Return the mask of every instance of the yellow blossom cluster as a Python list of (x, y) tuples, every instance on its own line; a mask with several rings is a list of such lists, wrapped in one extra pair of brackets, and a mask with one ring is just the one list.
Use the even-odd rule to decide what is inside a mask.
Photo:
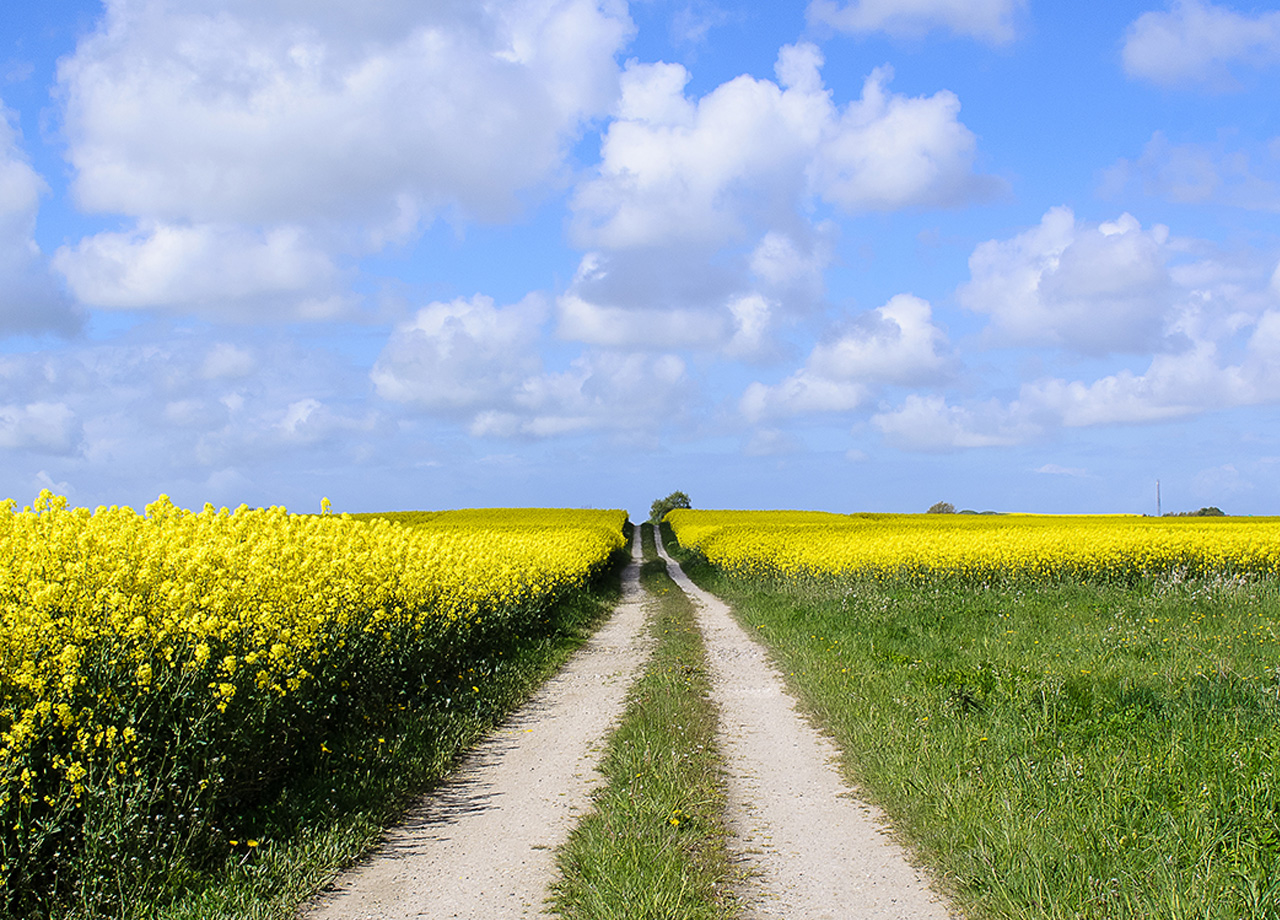
[[(10, 868), (35, 847), (34, 834), (80, 809), (88, 787), (141, 778), (149, 766), (187, 756), (203, 790), (217, 780), (206, 763), (227, 764), (258, 749), (257, 731), (279, 740), (334, 723), (325, 705), (359, 713), (361, 686), (388, 695), (387, 682), (406, 681), (437, 665), (456, 670), (481, 637), (526, 627), (568, 591), (587, 584), (623, 545), (624, 511), (497, 509), (417, 515), (405, 520), (289, 514), (284, 508), (184, 511), (162, 496), (139, 514), (127, 507), (72, 508), (46, 490), (28, 509), (0, 502), (0, 855)], [(0, 872), (0, 909), (7, 882)]]
[(1120, 579), (1169, 574), (1280, 574), (1280, 519), (1232, 517), (1179, 517), (934, 514), (838, 514), (786, 511), (708, 511), (676, 509), (666, 516), (682, 546), (702, 553), (711, 563), (736, 574), (781, 577), (944, 575), (979, 580), (1002, 577)]

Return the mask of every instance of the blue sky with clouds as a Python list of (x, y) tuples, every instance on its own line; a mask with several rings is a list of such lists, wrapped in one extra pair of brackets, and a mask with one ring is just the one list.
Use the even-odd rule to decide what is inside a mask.
[(701, 507), (919, 511), (942, 499), (970, 509), (1153, 513), (1158, 479), (1166, 511), (1214, 504), (1237, 514), (1280, 514), (1280, 7), (1208, 0), (825, 0), (774, 4), (703, 0), (390, 0), (361, 4), (307, 0), (51, 0), (6, 8), (0, 30), (0, 493), (24, 501), (48, 486), (81, 505), (146, 503), (163, 491), (183, 505), (279, 504), (312, 511), (326, 494), (339, 510), (505, 505), (615, 506), (643, 515), (652, 499), (679, 487)]

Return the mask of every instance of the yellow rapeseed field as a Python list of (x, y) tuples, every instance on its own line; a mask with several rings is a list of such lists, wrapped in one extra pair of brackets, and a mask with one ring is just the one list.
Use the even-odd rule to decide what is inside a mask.
[(377, 693), (379, 706), (412, 680), (438, 680), (441, 669), (460, 670), (476, 637), (525, 628), (566, 591), (586, 584), (622, 546), (623, 511), (497, 509), (420, 515), (406, 522), (287, 513), (283, 508), (183, 511), (163, 496), (139, 514), (128, 508), (75, 509), (47, 491), (20, 512), (11, 500), (0, 505), (0, 908), (16, 886), (45, 884), (38, 858), (75, 846), (84, 810), (102, 806), (102, 791), (132, 785), (153, 796), (164, 782), (177, 787), (164, 794), (190, 804), (267, 782), (274, 773), (290, 769), (294, 747), (325, 749), (325, 733), (341, 715), (362, 711), (361, 693)]
[(1002, 577), (1124, 579), (1153, 575), (1280, 574), (1280, 519), (1250, 518), (924, 514), (837, 514), (783, 511), (706, 511), (677, 509), (666, 516), (682, 546), (699, 551), (712, 563), (732, 573), (786, 578), (842, 575), (899, 576), (956, 576), (977, 580)]

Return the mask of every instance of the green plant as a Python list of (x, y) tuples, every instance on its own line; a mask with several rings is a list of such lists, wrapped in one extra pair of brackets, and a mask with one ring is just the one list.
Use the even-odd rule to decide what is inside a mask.
[(664, 498), (655, 500), (651, 505), (650, 523), (659, 524), (668, 512), (677, 508), (688, 509), (692, 507), (689, 496), (681, 491), (674, 491)]

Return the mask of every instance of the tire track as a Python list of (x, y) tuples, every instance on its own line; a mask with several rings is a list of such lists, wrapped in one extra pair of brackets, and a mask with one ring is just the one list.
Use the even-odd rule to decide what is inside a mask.
[(737, 624), (724, 602), (697, 587), (668, 555), (655, 528), (659, 551), (673, 579), (697, 605), (712, 677), (713, 696), (721, 712), (720, 744), (726, 766), (729, 842), (735, 857), (750, 870), (753, 878), (740, 894), (746, 905), (745, 920), (944, 920), (956, 917), (922, 872), (911, 865), (906, 852), (883, 832), (883, 813), (859, 800), (837, 771), (838, 749), (802, 717), (763, 648)]
[(548, 887), (556, 875), (555, 853), (591, 802), (591, 794), (604, 778), (597, 769), (606, 735), (623, 713), (626, 691), (645, 663), (651, 643), (645, 627), (644, 594), (639, 585), (640, 527), (635, 528), (631, 561), (623, 575), (623, 600), (608, 621), (532, 699), (466, 757), (455, 774), (407, 814), (403, 823), (387, 832), (384, 843), (363, 862), (340, 877), (299, 916), (304, 920), (398, 920), (412, 918), (471, 920), (513, 920), (543, 916)]

